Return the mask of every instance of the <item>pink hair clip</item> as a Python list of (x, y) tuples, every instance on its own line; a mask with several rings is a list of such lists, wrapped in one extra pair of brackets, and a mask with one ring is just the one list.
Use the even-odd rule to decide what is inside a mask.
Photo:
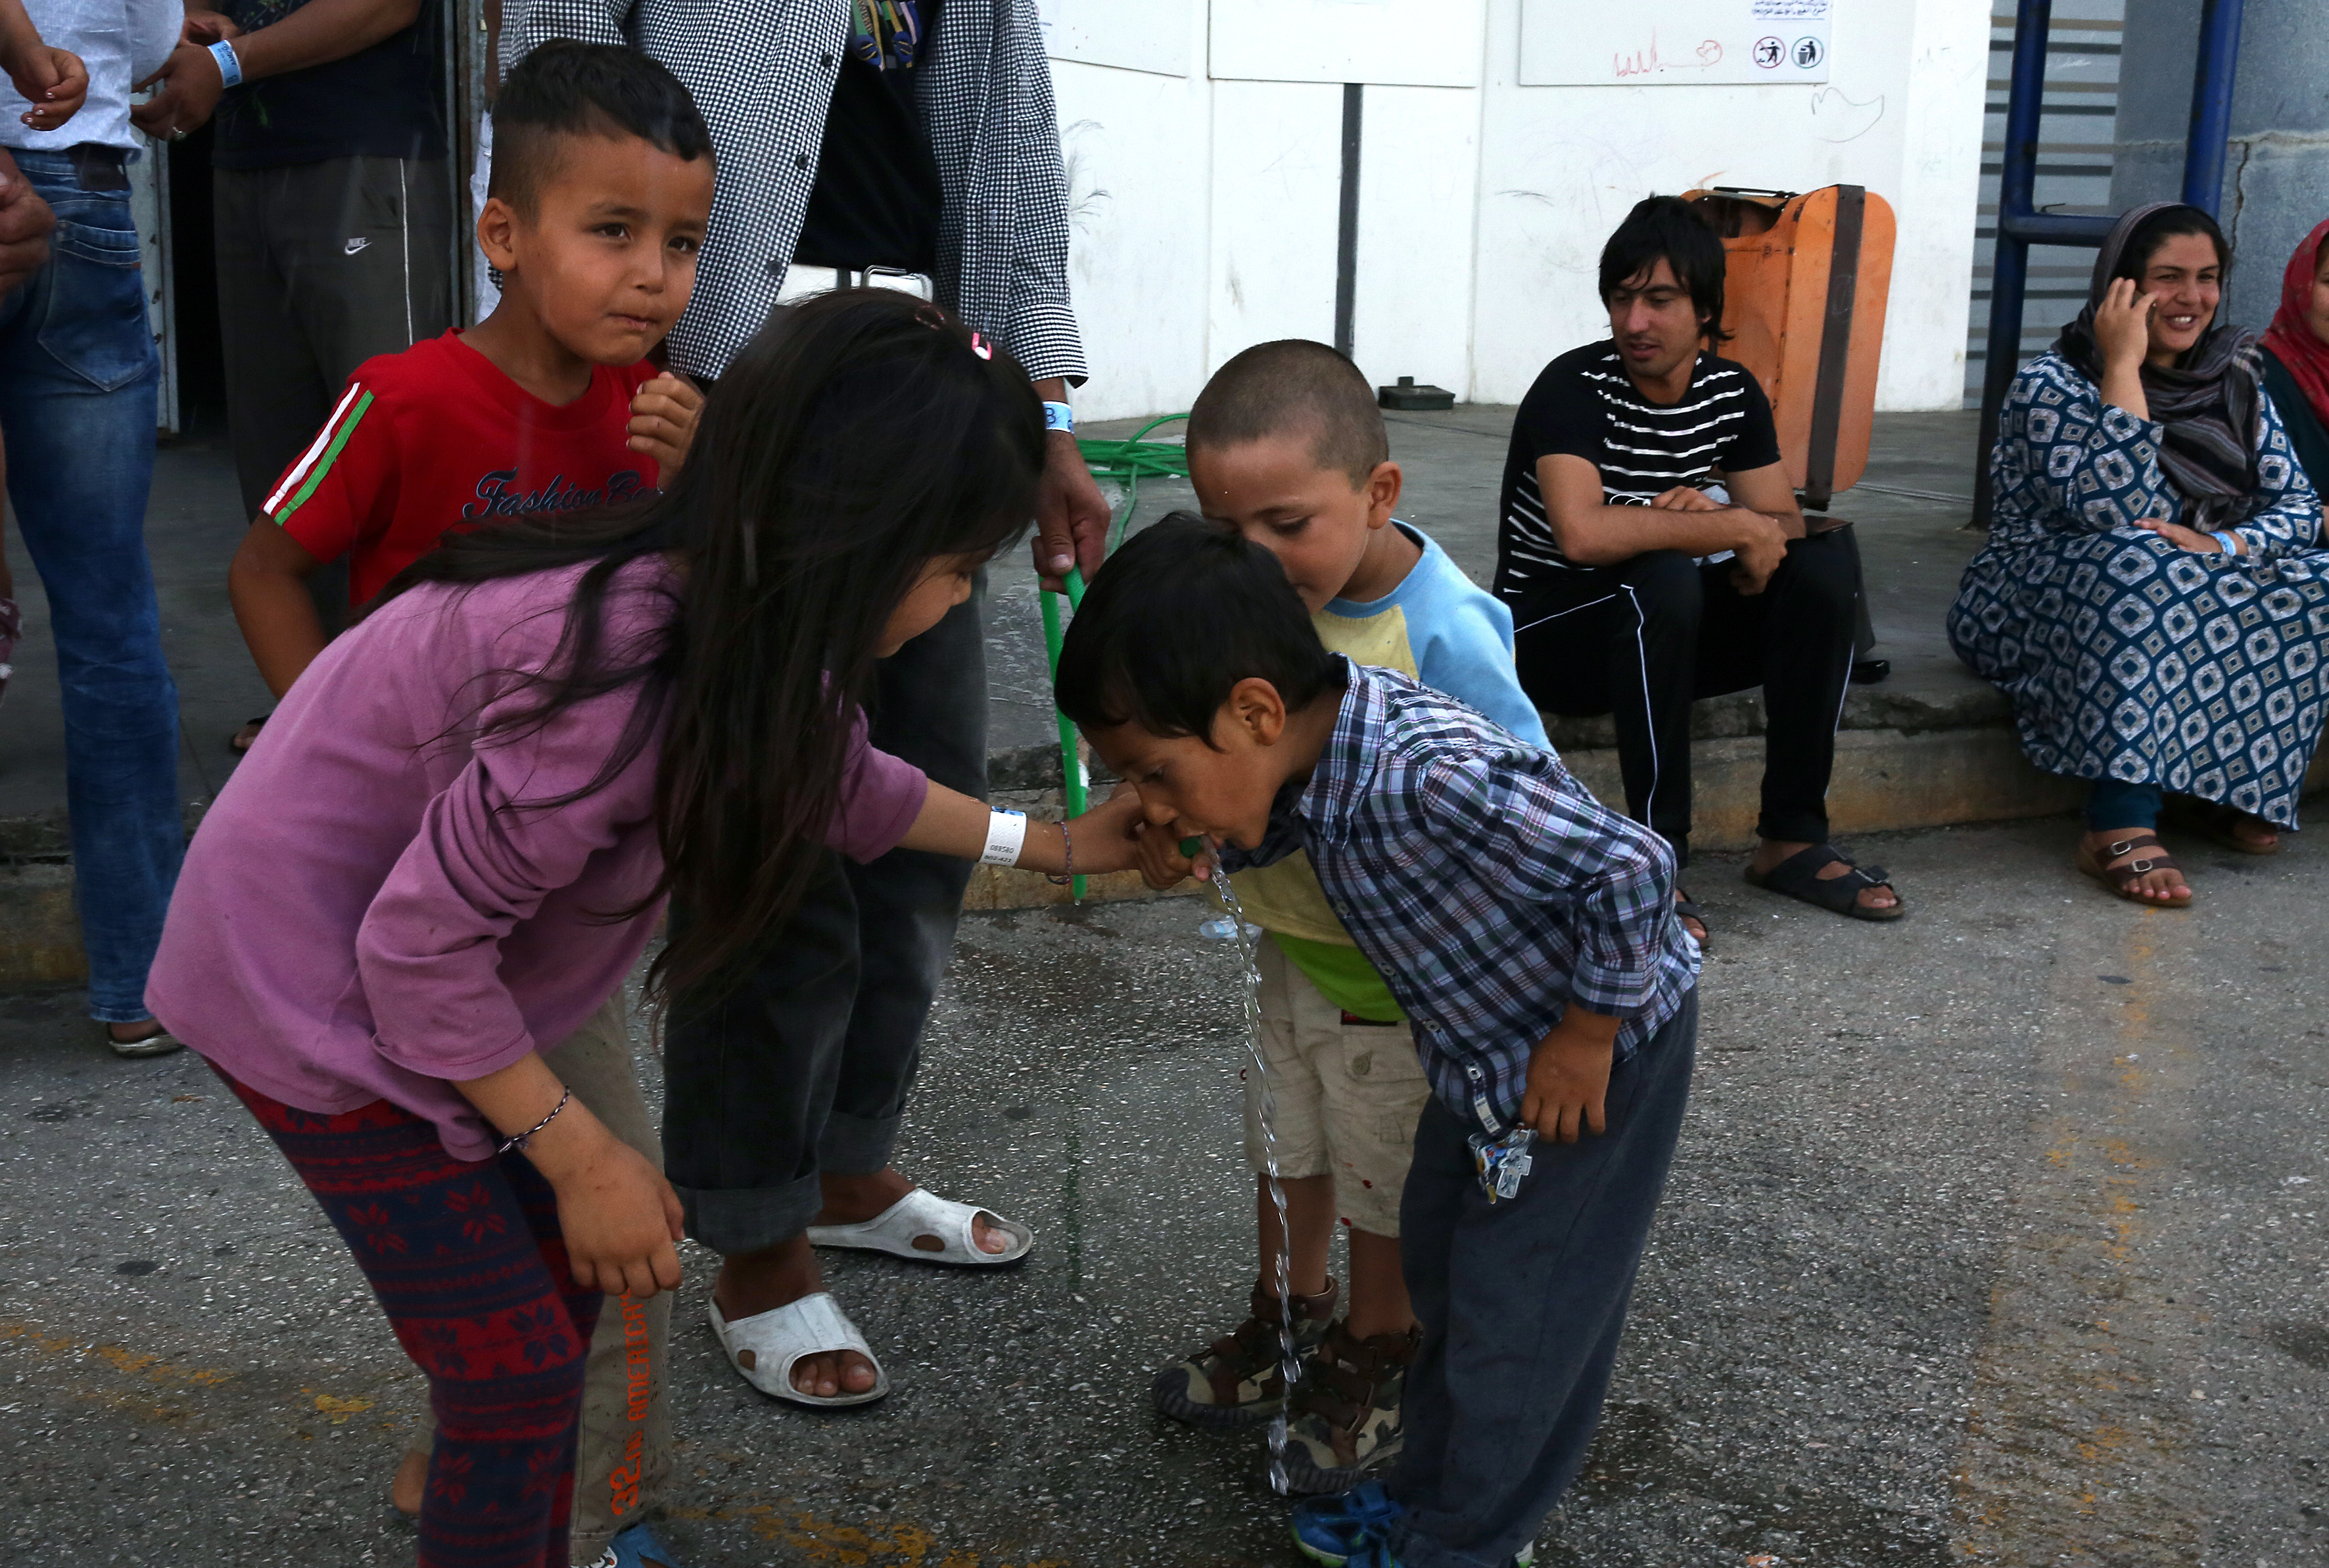
[(973, 331), (970, 335), (970, 345), (974, 353), (983, 360), (991, 361), (993, 355), (993, 349), (977, 332)]

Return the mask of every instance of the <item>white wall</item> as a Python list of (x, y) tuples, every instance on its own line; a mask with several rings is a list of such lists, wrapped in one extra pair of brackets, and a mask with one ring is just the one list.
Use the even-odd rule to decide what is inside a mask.
[[(1516, 401), (1549, 358), (1606, 330), (1594, 292), (1595, 258), (1608, 231), (1640, 196), (1714, 183), (1806, 188), (1861, 183), (1892, 202), (1900, 225), (1879, 391), (1881, 408), (1956, 408), (1960, 401), (1989, 39), (1988, 0), (1835, 0), (1828, 84), (1523, 87), (1518, 82), (1521, 0), (1486, 0), (1477, 86), (1369, 85), (1365, 90), (1353, 330), (1355, 358), (1377, 381), (1409, 374), (1476, 401)], [(1333, 336), (1343, 89), (1335, 82), (1209, 79), (1208, 14), (1280, 0), (1200, 0), (1188, 7), (1190, 74), (1181, 77), (1057, 58), (1051, 62), (1074, 202), (1076, 304), (1095, 374), (1077, 402), (1089, 418), (1183, 409), (1211, 371), (1244, 346), (1280, 335)]]

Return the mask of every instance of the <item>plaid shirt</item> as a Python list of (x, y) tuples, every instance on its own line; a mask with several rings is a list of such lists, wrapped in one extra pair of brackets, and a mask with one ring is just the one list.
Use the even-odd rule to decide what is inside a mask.
[(1393, 671), (1345, 663), (1349, 680), (1334, 732), (1307, 785), (1290, 784), (1275, 805), (1263, 843), (1249, 852), (1224, 847), (1224, 869), (1267, 864), (1303, 848), (1352, 940), (1381, 973), (1414, 1027), (1426, 1073), (1444, 1105), (1500, 1136), (1520, 1113), (1530, 1055), (1573, 1001), (1622, 1019), (1616, 1053), (1626, 1057), (1677, 1011), (1698, 971), (1698, 951), (1672, 910), (1675, 869), (1670, 848), (1649, 830), (1599, 805), (1551, 752), (1528, 746), (1467, 707)]
[[(542, 42), (557, 38), (636, 47), (665, 64), (689, 88), (711, 131), (720, 166), (712, 215), (692, 303), (669, 336), (673, 363), (692, 374), (716, 377), (766, 322), (789, 268), (817, 173), (827, 112), (850, 31), (849, 0), (505, 0), (499, 58), (504, 72)], [(1032, 379), (1084, 380), (1088, 372), (1069, 294), (1067, 192), (1054, 99), (1034, 0), (947, 0), (928, 59), (917, 66), (917, 96), (945, 193), (935, 283), (939, 301), (1009, 350)]]

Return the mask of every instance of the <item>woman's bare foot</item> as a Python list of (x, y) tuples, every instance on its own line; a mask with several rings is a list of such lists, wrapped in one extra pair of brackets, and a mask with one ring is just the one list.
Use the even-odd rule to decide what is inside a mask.
[[(2130, 827), (2087, 832), (2082, 842), (2106, 870), (2140, 859), (2162, 859), (2164, 854), (2157, 844), (2130, 845), (2131, 839), (2153, 833), (2148, 827)], [(2171, 865), (2146, 871), (2127, 887), (2128, 895), (2147, 901), (2163, 903), (2191, 897), (2192, 891), (2181, 871)], [(2112, 854), (2114, 845), (2129, 845), (2123, 853)]]
[[(891, 1167), (876, 1173), (863, 1176), (821, 1175), (824, 1207), (815, 1223), (820, 1225), (858, 1225), (874, 1219), (905, 1197), (917, 1186)], [(983, 1213), (973, 1219), (973, 1244), (985, 1253), (999, 1254), (1007, 1250), (1012, 1239), (1007, 1233), (988, 1225)], [(946, 1244), (937, 1237), (923, 1238), (935, 1244), (925, 1250), (940, 1251)]]
[(401, 1460), (391, 1484), (391, 1500), (394, 1507), (408, 1516), (417, 1516), (422, 1506), (429, 1460), (428, 1453), (408, 1451)]
[(2255, 852), (2269, 852), (2279, 845), (2279, 830), (2272, 823), (2246, 812), (2232, 812), (2225, 819), (2228, 831), (2245, 847)]
[[(731, 1321), (780, 1308), (824, 1289), (818, 1261), (804, 1233), (767, 1250), (727, 1257), (714, 1283), (713, 1298), (723, 1316)], [(876, 1383), (876, 1370), (868, 1357), (851, 1350), (803, 1357), (793, 1367), (790, 1380), (797, 1392), (821, 1397), (871, 1392)], [(751, 1351), (740, 1353), (749, 1371)]]
[[(1750, 860), (1750, 868), (1759, 877), (1767, 874), (1795, 855), (1813, 847), (1809, 842), (1773, 840), (1761, 840)], [(1871, 909), (1884, 909), (1898, 906), (1900, 901), (1893, 888), (1888, 884), (1861, 888), (1854, 900), (1860, 906)], [(1846, 860), (1833, 860), (1815, 873), (1820, 880), (1829, 880), (1849, 874), (1855, 868)]]

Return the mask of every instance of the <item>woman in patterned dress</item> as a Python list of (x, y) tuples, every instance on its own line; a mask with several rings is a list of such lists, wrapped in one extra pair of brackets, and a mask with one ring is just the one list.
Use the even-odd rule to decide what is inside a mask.
[(2131, 902), (2182, 907), (2192, 893), (2155, 833), (2166, 792), (2196, 797), (2202, 830), (2230, 848), (2268, 854), (2296, 822), (2296, 800), (2323, 727), (2324, 654), (2329, 653), (2329, 552), (2321, 548), (2322, 508), (2259, 382), (2253, 333), (2215, 323), (2229, 249), (2212, 219), (2196, 208), (2163, 202), (2125, 213), (2100, 250), (2087, 308), (2012, 384), (1991, 463), (1995, 501), (1989, 541), (1967, 566), (1947, 625), (1960, 658), (2010, 695), (2025, 754), (2040, 769), (2095, 781), (2077, 859), (2081, 869)]

